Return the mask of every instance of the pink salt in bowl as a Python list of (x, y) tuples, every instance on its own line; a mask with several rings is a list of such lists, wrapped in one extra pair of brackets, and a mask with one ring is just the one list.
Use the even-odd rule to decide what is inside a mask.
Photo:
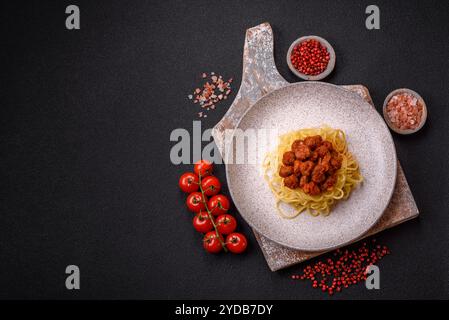
[[(420, 130), (425, 124), (427, 117), (427, 108), (425, 103), (421, 96), (415, 91), (405, 88), (393, 90), (386, 98), (383, 105), (383, 115), (386, 122), (390, 129), (399, 134), (406, 135), (414, 133)], [(404, 93), (409, 105), (401, 108), (400, 97), (404, 97)], [(388, 104), (391, 100), (392, 104)], [(422, 110), (420, 110), (422, 106)]]

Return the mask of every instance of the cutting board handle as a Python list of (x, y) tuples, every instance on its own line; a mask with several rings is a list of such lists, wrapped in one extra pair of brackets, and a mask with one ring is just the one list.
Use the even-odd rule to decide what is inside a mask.
[(247, 30), (245, 40), (243, 54), (243, 68), (241, 85), (235, 99), (225, 115), (222, 119), (213, 129), (212, 133), (215, 142), (221, 154), (223, 154), (224, 142), (224, 134), (225, 130), (233, 130), (237, 126), (238, 122), (246, 111), (258, 100), (264, 95), (289, 84), (279, 73), (276, 67), (274, 59), (274, 42), (273, 31), (269, 23), (266, 22)]

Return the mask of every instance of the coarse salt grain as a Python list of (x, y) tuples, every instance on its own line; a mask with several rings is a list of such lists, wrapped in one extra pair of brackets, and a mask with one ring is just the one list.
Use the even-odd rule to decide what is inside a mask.
[(413, 95), (409, 93), (400, 93), (393, 96), (388, 102), (386, 108), (386, 114), (390, 122), (397, 128), (403, 130), (412, 130), (417, 128), (420, 124), (422, 119), (423, 113), (423, 106), (419, 99)]

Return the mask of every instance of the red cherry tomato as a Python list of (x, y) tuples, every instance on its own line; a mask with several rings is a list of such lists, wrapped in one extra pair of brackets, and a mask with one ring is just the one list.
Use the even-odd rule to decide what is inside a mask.
[[(198, 212), (206, 210), (205, 209), (205, 204), (203, 200), (202, 194), (199, 192), (192, 192), (192, 193), (188, 195), (186, 202), (187, 206), (190, 211), (198, 213)], [(207, 201), (207, 198), (204, 200)]]
[(212, 174), (213, 168), (213, 164), (210, 162), (206, 160), (200, 160), (194, 164), (194, 171), (198, 176), (205, 177), (211, 174)]
[(213, 230), (213, 226), (212, 221), (211, 221), (207, 212), (200, 212), (200, 213), (196, 215), (193, 219), (193, 225), (196, 230), (201, 233), (206, 233), (212, 230)]
[(216, 222), (217, 228), (220, 234), (228, 235), (229, 234), (235, 231), (235, 230), (237, 226), (237, 222), (235, 218), (231, 215), (227, 214), (223, 214), (223, 215), (218, 216), (215, 222)]
[(219, 194), (212, 197), (211, 197), (208, 203), (208, 207), (211, 212), (214, 216), (218, 216), (219, 215), (224, 214), (228, 211), (230, 207), (230, 203), (228, 198), (224, 195), (223, 194)]
[(214, 176), (208, 176), (203, 179), (202, 178), (201, 186), (206, 196), (212, 196), (218, 194), (221, 189), (221, 184), (219, 180)]
[(199, 188), (199, 176), (191, 172), (187, 172), (182, 175), (179, 180), (179, 186), (183, 192), (189, 193), (197, 191)]
[(243, 234), (239, 233), (230, 233), (226, 238), (226, 246), (229, 251), (237, 254), (241, 253), (245, 251), (247, 247), (247, 240), (245, 236)]
[[(217, 253), (221, 251), (222, 250), (222, 246), (218, 237), (215, 231), (209, 231), (204, 237), (203, 242), (203, 246), (206, 251), (210, 253)], [(223, 239), (221, 235), (220, 236), (220, 237), (223, 242)]]

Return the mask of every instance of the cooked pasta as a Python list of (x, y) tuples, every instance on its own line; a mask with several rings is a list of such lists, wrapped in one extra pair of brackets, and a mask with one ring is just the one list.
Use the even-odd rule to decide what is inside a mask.
[[(357, 163), (352, 154), (349, 152), (344, 132), (338, 129), (334, 129), (327, 126), (323, 126), (318, 128), (304, 129), (287, 133), (279, 137), (279, 143), (276, 149), (267, 153), (263, 162), (264, 177), (273, 193), (276, 198), (276, 207), (278, 212), (282, 217), (290, 219), (297, 217), (300, 213), (306, 210), (313, 216), (329, 214), (333, 205), (340, 199), (347, 199), (354, 187), (363, 180)], [(283, 159), (284, 153), (289, 152), (294, 142), (302, 141), (308, 137), (314, 136), (320, 136), (323, 141), (329, 141), (332, 145), (332, 152), (337, 155), (340, 162), (341, 163), (332, 175), (333, 177), (333, 182), (331, 186), (316, 193), (306, 192), (301, 187), (287, 187), (283, 177), (280, 176), (280, 170), (283, 165)], [(282, 204), (289, 204), (295, 211), (291, 214), (282, 208)], [(298, 173), (299, 178), (302, 173)]]

